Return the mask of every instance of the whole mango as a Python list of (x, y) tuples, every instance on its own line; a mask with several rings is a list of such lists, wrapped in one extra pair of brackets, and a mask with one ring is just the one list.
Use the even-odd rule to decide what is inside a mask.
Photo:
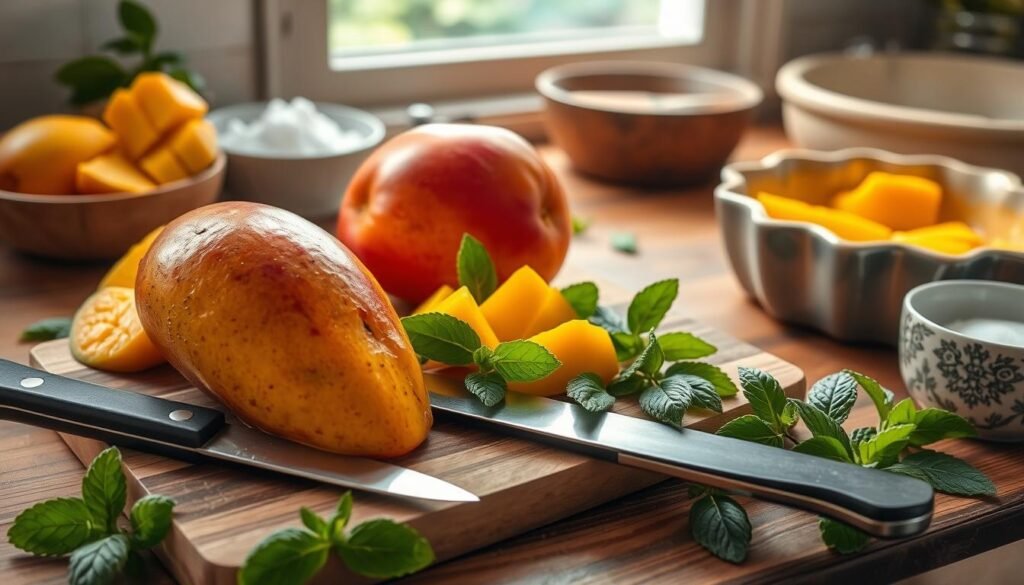
[(79, 163), (89, 160), (113, 148), (116, 143), (115, 135), (97, 120), (83, 116), (49, 115), (32, 119), (18, 125), (0, 137), (0, 189), (25, 193), (44, 194), (75, 194), (76, 169)]
[(375, 151), (357, 171), (344, 197), (338, 223), (338, 236), (374, 273), (388, 292), (412, 302), (422, 301), (444, 284), (457, 289), (456, 256), (464, 232), (471, 234), (484, 244), (494, 260), (499, 280), (504, 281), (518, 268), (529, 263), (545, 281), (554, 277), (563, 263), (571, 237), (571, 220), (564, 192), (552, 171), (529, 143), (511, 131), (496, 127), (464, 124), (428, 124), (400, 134)]
[(167, 225), (141, 260), (136, 283), (138, 312), (145, 330), (170, 361), (190, 381), (214, 395), (244, 421), (271, 434), (337, 453), (379, 457), (399, 456), (412, 450), (425, 439), (433, 420), (419, 364), (397, 315), (373, 276), (340, 242), (313, 224), (285, 210), (248, 202), (224, 202), (193, 210)]

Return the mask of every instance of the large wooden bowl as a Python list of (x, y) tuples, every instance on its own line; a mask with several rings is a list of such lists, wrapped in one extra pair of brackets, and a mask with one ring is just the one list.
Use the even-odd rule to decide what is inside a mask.
[(537, 78), (536, 88), (545, 99), (545, 124), (551, 140), (566, 152), (574, 167), (587, 174), (615, 182), (647, 186), (674, 186), (702, 182), (714, 178), (738, 142), (762, 96), (761, 90), (752, 82), (731, 74), (703, 68), (670, 63), (611, 61), (577, 63), (555, 67), (544, 72)]
[(0, 240), (21, 251), (43, 257), (74, 260), (115, 259), (152, 230), (195, 208), (214, 202), (220, 193), (224, 177), (225, 157), (222, 152), (209, 168), (192, 177), (163, 185), (152, 191), (142, 194), (121, 193), (94, 195), (42, 195), (18, 193), (0, 190)]

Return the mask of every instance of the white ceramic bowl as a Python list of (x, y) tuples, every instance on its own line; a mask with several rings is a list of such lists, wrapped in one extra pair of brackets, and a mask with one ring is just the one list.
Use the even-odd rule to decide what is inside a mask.
[[(280, 207), (312, 219), (322, 219), (337, 213), (342, 196), (351, 177), (373, 148), (384, 139), (385, 127), (381, 120), (368, 112), (336, 104), (316, 102), (317, 109), (337, 123), (344, 130), (358, 132), (363, 138), (359, 145), (324, 156), (286, 155), (260, 155), (223, 148), (228, 157), (228, 170), (226, 180), (226, 194), (228, 198), (253, 201)], [(259, 117), (267, 102), (238, 104), (215, 110), (208, 115), (220, 134), (225, 131), (230, 120), (239, 119), (248, 123)]]
[(783, 117), (788, 136), (800, 147), (830, 150), (851, 147), (873, 147), (906, 154), (941, 154), (975, 164), (1005, 169), (1024, 175), (1024, 100), (1019, 99), (1024, 90), (1024, 65), (1014, 61), (949, 54), (921, 53), (901, 53), (860, 57), (837, 54), (812, 55), (789, 62), (777, 74), (776, 87), (783, 100)]
[(972, 280), (948, 280), (922, 285), (909, 292), (904, 299), (899, 348), (901, 374), (910, 394), (919, 404), (943, 408), (969, 419), (977, 429), (981, 438), (1004, 441), (1024, 441), (1024, 345), (1009, 345), (966, 335), (948, 327), (955, 321), (962, 319), (1001, 319), (1024, 323), (1024, 285)]

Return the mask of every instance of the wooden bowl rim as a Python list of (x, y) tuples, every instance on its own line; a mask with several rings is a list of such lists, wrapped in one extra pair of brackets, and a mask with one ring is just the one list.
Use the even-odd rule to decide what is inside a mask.
[(13, 192), (0, 189), (0, 200), (31, 203), (73, 204), (82, 203), (96, 203), (154, 197), (176, 191), (205, 182), (222, 173), (226, 164), (226, 156), (222, 149), (213, 163), (208, 167), (195, 175), (182, 179), (161, 185), (155, 189), (142, 193), (130, 193), (126, 192), (99, 194), (37, 194)]

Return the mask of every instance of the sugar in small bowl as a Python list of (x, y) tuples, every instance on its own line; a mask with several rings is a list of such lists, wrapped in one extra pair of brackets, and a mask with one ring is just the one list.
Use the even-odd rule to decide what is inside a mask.
[(1000, 441), (1024, 441), (1024, 285), (975, 280), (947, 280), (934, 282), (916, 287), (905, 296), (901, 321), (899, 347), (901, 374), (911, 396), (921, 405), (940, 408), (957, 413), (972, 422), (981, 438)]

